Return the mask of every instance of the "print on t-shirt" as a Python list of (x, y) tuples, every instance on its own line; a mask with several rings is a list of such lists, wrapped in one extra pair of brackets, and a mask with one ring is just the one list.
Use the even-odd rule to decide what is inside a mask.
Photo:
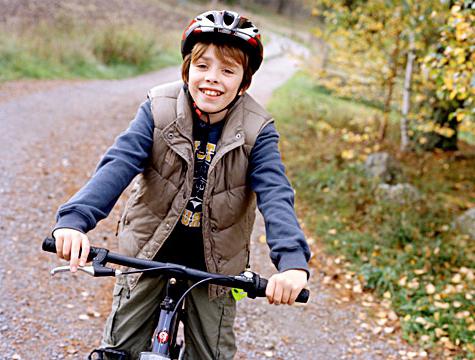
[(181, 218), (181, 223), (186, 226), (191, 227), (201, 227), (202, 207), (203, 197), (207, 182), (208, 170), (216, 149), (216, 145), (208, 141), (205, 154), (201, 149), (200, 143), (199, 139), (194, 141), (195, 163), (192, 194), (190, 199), (185, 209)]

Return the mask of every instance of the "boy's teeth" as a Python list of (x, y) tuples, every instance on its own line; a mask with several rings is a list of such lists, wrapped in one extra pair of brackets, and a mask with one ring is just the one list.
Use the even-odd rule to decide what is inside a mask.
[(219, 96), (220, 94), (220, 92), (211, 90), (205, 90), (207, 89), (203, 90), (202, 90), (206, 95), (215, 96)]

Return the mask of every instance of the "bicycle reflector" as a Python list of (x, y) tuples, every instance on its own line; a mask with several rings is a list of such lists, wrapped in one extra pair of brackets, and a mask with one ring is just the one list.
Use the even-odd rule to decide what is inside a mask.
[(246, 292), (242, 289), (236, 288), (232, 288), (231, 291), (233, 298), (237, 301), (241, 300), (247, 297), (247, 292)]
[(160, 331), (157, 336), (159, 342), (163, 344), (167, 342), (169, 338), (169, 335), (167, 331)]

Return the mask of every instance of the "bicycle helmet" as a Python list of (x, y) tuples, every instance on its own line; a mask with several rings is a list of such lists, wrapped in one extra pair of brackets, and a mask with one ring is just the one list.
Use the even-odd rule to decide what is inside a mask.
[(181, 50), (183, 58), (192, 51), (194, 45), (201, 40), (207, 40), (213, 42), (213, 40), (223, 40), (227, 42), (234, 42), (248, 54), (249, 58), (249, 63), (253, 73), (255, 73), (262, 63), (263, 57), (263, 48), (259, 31), (257, 27), (245, 17), (242, 16), (235, 12), (225, 10), (217, 11), (213, 10), (202, 13), (192, 20), (184, 32), (182, 37)]

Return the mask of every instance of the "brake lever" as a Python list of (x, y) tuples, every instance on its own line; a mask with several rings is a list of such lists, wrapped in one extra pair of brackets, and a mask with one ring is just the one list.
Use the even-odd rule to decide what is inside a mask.
[[(118, 269), (113, 269), (102, 266), (94, 262), (92, 266), (78, 266), (78, 271), (82, 271), (89, 275), (94, 277), (111, 276), (118, 276), (122, 274), (122, 271)], [(51, 276), (53, 276), (56, 274), (70, 271), (70, 265), (64, 265), (66, 266), (61, 266), (53, 268), (50, 272)]]
[[(50, 272), (51, 276), (53, 276), (56, 274), (64, 272), (67, 272), (71, 270), (69, 265), (64, 265), (66, 266), (61, 266), (53, 268)], [(86, 273), (89, 275), (94, 276), (95, 274), (94, 267), (92, 266), (79, 266), (77, 271), (81, 271)]]

